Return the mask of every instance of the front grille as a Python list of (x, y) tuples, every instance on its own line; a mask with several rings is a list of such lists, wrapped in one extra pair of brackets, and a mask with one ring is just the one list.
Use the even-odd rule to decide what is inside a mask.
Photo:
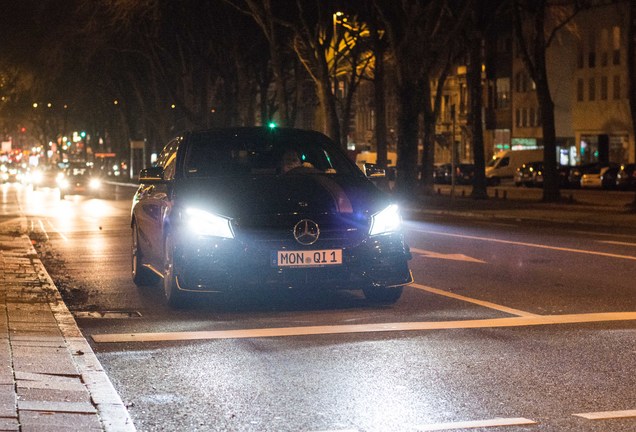
[[(313, 249), (336, 248), (350, 248), (356, 246), (365, 239), (367, 227), (361, 224), (357, 224), (339, 215), (313, 215), (309, 216), (301, 215), (277, 215), (264, 222), (261, 217), (253, 221), (237, 221), (236, 238), (245, 244), (260, 248), (302, 248)], [(303, 246), (296, 241), (293, 234), (294, 226), (303, 219), (310, 219), (317, 223), (320, 230), (320, 235), (316, 243), (309, 246)]]

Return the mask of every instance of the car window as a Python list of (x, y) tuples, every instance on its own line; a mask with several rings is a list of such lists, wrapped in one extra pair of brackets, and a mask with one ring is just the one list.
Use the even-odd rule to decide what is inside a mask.
[(310, 135), (301, 135), (277, 136), (271, 139), (256, 134), (243, 136), (231, 135), (200, 134), (191, 136), (185, 163), (185, 175), (189, 177), (251, 176), (258, 175), (280, 175), (288, 172), (293, 173), (352, 174), (355, 170), (343, 154), (331, 148), (329, 144)]
[(497, 164), (500, 159), (501, 158), (493, 158), (488, 162), (486, 166), (489, 167), (493, 167)]
[(500, 163), (499, 163), (498, 167), (505, 167), (509, 165), (509, 157), (506, 157), (502, 158)]

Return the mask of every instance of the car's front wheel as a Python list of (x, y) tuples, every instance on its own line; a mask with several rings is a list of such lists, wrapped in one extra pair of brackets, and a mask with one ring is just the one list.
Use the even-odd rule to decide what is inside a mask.
[(186, 294), (178, 288), (177, 279), (177, 275), (175, 271), (174, 258), (175, 247), (173, 238), (171, 233), (167, 233), (164, 245), (164, 290), (167, 302), (171, 307), (178, 308), (185, 306)]
[(151, 285), (155, 283), (157, 278), (150, 270), (143, 265), (143, 254), (139, 244), (139, 235), (136, 223), (134, 223), (132, 227), (132, 236), (131, 259), (131, 269), (133, 282), (138, 286), (147, 285)]
[(374, 303), (387, 304), (394, 304), (401, 297), (403, 290), (403, 286), (397, 287), (382, 287), (377, 286), (373, 287), (362, 288), (366, 299)]

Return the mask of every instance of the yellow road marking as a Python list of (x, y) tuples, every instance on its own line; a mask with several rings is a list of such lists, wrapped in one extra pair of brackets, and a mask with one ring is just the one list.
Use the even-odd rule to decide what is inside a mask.
[(415, 253), (428, 258), (434, 258), (452, 260), (469, 262), (480, 263), (485, 263), (487, 262), (461, 254), (446, 254), (438, 253), (431, 251), (424, 250), (416, 248), (410, 248), (411, 252)]
[(408, 331), (438, 330), (447, 329), (467, 329), (509, 327), (544, 325), (623, 321), (631, 321), (636, 320), (636, 312), (616, 312), (612, 313), (601, 313), (579, 314), (532, 316), (524, 316), (490, 319), (431, 322), (409, 322), (343, 325), (313, 326), (277, 328), (266, 328), (208, 331), (153, 333), (132, 333), (91, 335), (92, 339), (97, 343), (138, 342), (154, 342), (251, 338), (276, 337), (315, 335), (366, 333)]
[(414, 428), (419, 431), (438, 431), (442, 430), (465, 429), (473, 428), (496, 427), (504, 426), (527, 425), (536, 424), (535, 421), (524, 418), (495, 418), (495, 419), (471, 421), (439, 423), (417, 426)]
[(439, 235), (475, 240), (506, 244), (516, 245), (544, 249), (593, 255), (603, 256), (613, 258), (632, 260), (636, 261), (636, 256), (623, 255), (593, 251), (544, 245), (531, 243), (512, 241), (474, 236), (456, 234), (433, 231), (419, 230), (415, 229), (414, 231), (421, 233)]
[(518, 316), (538, 316), (538, 315), (500, 305), (485, 301), (479, 300), (442, 290), (422, 285), (415, 283), (408, 285), (417, 289), (452, 298), (475, 304), (503, 312)]
[(617, 245), (626, 246), (636, 247), (636, 243), (630, 242), (611, 241), (598, 241), (596, 242), (607, 244)]
[(615, 411), (595, 412), (574, 414), (572, 415), (585, 418), (589, 420), (598, 420), (619, 418), (636, 417), (636, 410), (626, 410), (622, 411)]

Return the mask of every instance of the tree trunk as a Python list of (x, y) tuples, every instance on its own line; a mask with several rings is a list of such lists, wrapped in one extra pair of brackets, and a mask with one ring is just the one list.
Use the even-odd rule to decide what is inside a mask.
[[(556, 202), (560, 200), (559, 182), (557, 169), (556, 154), (556, 137), (554, 113), (554, 105), (549, 88), (546, 61), (546, 45), (544, 37), (543, 19), (540, 19), (536, 29), (538, 39), (535, 46), (535, 69), (538, 101), (541, 108), (541, 115), (543, 136), (544, 156), (544, 174), (543, 197), (543, 202)], [(541, 18), (545, 15), (540, 14)]]
[(413, 197), (416, 191), (417, 183), (418, 130), (418, 119), (422, 103), (422, 99), (420, 95), (420, 90), (414, 80), (403, 80), (404, 84), (399, 87), (397, 92), (399, 101), (398, 108), (397, 124), (398, 154), (397, 169), (398, 173), (396, 187), (398, 194), (406, 198)]
[(434, 189), (433, 180), (433, 169), (435, 157), (435, 130), (436, 116), (434, 107), (431, 106), (431, 90), (430, 79), (425, 79), (422, 86), (423, 90), (423, 151), (420, 170), (420, 184), (422, 188), (422, 192), (426, 195), (431, 195)]
[(384, 48), (383, 43), (379, 38), (378, 32), (373, 29), (372, 32), (374, 39), (375, 60), (374, 81), (374, 97), (375, 119), (375, 136), (377, 156), (377, 164), (383, 168), (387, 168), (387, 139), (386, 116), (386, 90), (385, 81), (384, 58)]
[(482, 66), (481, 45), (482, 39), (478, 37), (473, 37), (470, 42), (469, 52), (470, 60), (467, 73), (467, 82), (470, 98), (470, 124), (472, 135), (472, 140), (473, 154), (475, 165), (475, 176), (471, 196), (475, 199), (488, 199), (486, 184), (484, 146), (482, 121), (483, 95), (481, 73)]
[(340, 133), (340, 127), (335, 100), (330, 88), (331, 84), (327, 77), (326, 83), (323, 79), (320, 83), (317, 83), (318, 87), (318, 94), (317, 94), (324, 121), (324, 132), (339, 146), (341, 146)]

